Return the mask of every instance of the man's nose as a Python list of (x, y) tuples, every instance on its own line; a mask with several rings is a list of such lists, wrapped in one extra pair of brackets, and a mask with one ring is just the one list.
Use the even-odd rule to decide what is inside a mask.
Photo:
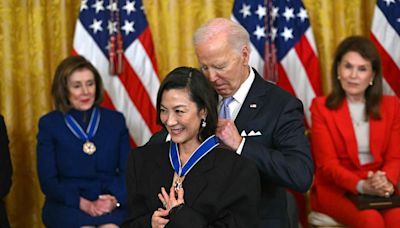
[(214, 70), (210, 69), (208, 72), (208, 78), (210, 82), (213, 82), (217, 80), (217, 72)]

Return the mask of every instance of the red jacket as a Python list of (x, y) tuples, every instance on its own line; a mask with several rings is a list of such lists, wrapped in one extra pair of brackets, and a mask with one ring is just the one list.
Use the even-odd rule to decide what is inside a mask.
[(350, 192), (357, 194), (356, 186), (359, 180), (367, 178), (367, 172), (370, 170), (381, 170), (385, 171), (388, 178), (396, 187), (400, 170), (400, 107), (398, 98), (391, 96), (383, 96), (380, 109), (382, 118), (378, 120), (370, 118), (369, 122), (370, 126), (370, 150), (374, 158), (374, 162), (362, 166), (359, 161), (358, 154), (358, 147), (351, 119), (346, 98), (336, 110), (329, 110), (325, 105), (326, 97), (321, 97), (315, 98), (311, 106), (312, 120), (311, 138), (312, 142), (312, 151), (316, 169), (313, 190), (311, 194), (312, 205), (317, 203), (316, 199), (322, 197), (329, 197), (329, 194), (342, 194), (345, 192)]

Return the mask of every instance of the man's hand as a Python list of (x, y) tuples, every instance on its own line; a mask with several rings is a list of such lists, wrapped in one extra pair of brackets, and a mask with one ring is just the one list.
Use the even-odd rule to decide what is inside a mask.
[(242, 138), (239, 133), (233, 121), (234, 120), (219, 118), (216, 131), (216, 136), (227, 146), (231, 149), (235, 151), (239, 148)]

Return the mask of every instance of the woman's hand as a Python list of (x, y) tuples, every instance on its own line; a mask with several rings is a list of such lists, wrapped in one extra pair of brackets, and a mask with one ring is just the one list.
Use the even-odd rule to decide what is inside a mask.
[(116, 207), (118, 202), (117, 203), (117, 199), (114, 196), (110, 195), (106, 194), (108, 195), (99, 195), (98, 199), (95, 201), (94, 202), (97, 209), (97, 210), (102, 212), (103, 213), (109, 213), (113, 211)]
[(99, 216), (105, 213), (97, 209), (94, 202), (88, 200), (82, 197), (80, 197), (80, 209), (86, 213), (92, 216)]
[(164, 228), (165, 226), (169, 221), (167, 218), (169, 211), (161, 208), (160, 208), (154, 212), (152, 216), (151, 221), (152, 228)]
[(166, 191), (164, 187), (161, 188), (161, 193), (157, 194), (164, 208), (160, 208), (156, 211), (153, 213), (151, 221), (152, 223), (152, 228), (163, 228), (169, 221), (168, 217), (170, 209), (183, 203), (184, 203), (184, 192), (183, 188), (178, 189), (176, 193), (173, 185), (170, 189), (169, 195)]
[(368, 179), (364, 181), (363, 189), (366, 194), (375, 195), (383, 197), (388, 197), (394, 193), (394, 187), (392, 183), (387, 179), (386, 174), (385, 172), (379, 170), (375, 172), (371, 171), (368, 172)]
[(100, 216), (109, 213), (117, 207), (117, 203), (118, 203), (115, 197), (111, 195), (100, 195), (98, 199), (94, 201), (90, 201), (82, 197), (80, 197), (80, 209), (88, 214), (92, 216)]
[(184, 192), (183, 188), (179, 188), (176, 192), (174, 186), (171, 186), (169, 194), (168, 194), (163, 186), (161, 189), (161, 193), (158, 194), (158, 196), (165, 209), (169, 212), (170, 209), (174, 207), (184, 203)]

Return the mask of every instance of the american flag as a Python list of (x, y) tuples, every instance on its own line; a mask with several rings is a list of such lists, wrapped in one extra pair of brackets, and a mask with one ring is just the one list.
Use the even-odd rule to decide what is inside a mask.
[(103, 105), (110, 108), (115, 109), (123, 113), (126, 119), (133, 146), (143, 145), (159, 127), (155, 124), (156, 116), (156, 95), (160, 82), (158, 75), (151, 34), (145, 15), (141, 0), (82, 0), (79, 17), (76, 24), (73, 46), (75, 54), (81, 55), (88, 59), (100, 72), (105, 88), (105, 98)]
[(236, 21), (246, 28), (250, 35), (251, 43), (251, 48), (250, 65), (254, 67), (265, 79), (274, 81), (280, 86), (299, 98), (303, 102), (307, 124), (310, 125), (311, 121), (309, 109), (312, 99), (322, 93), (320, 79), (319, 63), (316, 46), (306, 9), (301, 0), (235, 0), (232, 15), (232, 20)]
[(383, 87), (386, 94), (395, 95), (400, 96), (400, 0), (378, 0), (375, 9), (372, 24), (371, 33), (371, 37), (378, 49), (382, 60), (382, 67), (384, 79)]

